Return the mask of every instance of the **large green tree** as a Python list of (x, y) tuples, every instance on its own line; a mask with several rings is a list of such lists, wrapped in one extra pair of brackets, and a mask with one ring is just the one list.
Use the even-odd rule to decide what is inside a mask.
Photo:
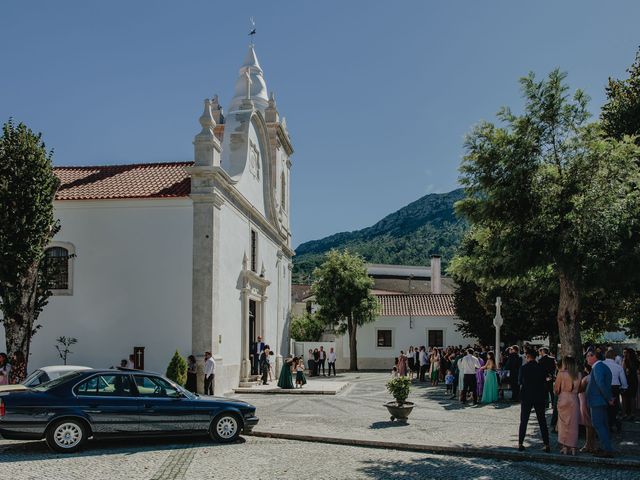
[(640, 145), (640, 49), (636, 55), (635, 61), (627, 71), (630, 76), (626, 79), (617, 79), (609, 78), (608, 85), (606, 89), (607, 101), (602, 108), (601, 115), (602, 126), (605, 133), (609, 136), (620, 139), (625, 135), (637, 136), (635, 140), (638, 145)]
[(628, 137), (622, 139), (606, 138), (597, 124), (588, 124), (587, 96), (579, 89), (570, 96), (564, 73), (554, 69), (545, 80), (537, 81), (532, 73), (520, 80), (525, 104), (519, 116), (506, 107), (497, 114), (502, 126), (482, 121), (466, 138), (466, 153), (461, 166), (461, 179), (468, 196), (457, 204), (457, 210), (471, 222), (478, 237), (484, 242), (485, 261), (470, 264), (468, 276), (480, 280), (488, 278), (505, 283), (549, 269), (558, 290), (557, 323), (563, 355), (581, 356), (580, 323), (584, 300), (590, 292), (614, 287), (630, 275), (635, 275), (640, 261), (640, 172), (638, 161), (640, 150)]
[(53, 172), (51, 152), (47, 151), (40, 134), (35, 134), (21, 122), (15, 126), (11, 120), (4, 124), (0, 141), (0, 309), (5, 330), (6, 348), (10, 355), (21, 350), (28, 361), (31, 339), (36, 329), (35, 321), (45, 305), (50, 294), (49, 285), (49, 274), (42, 268), (46, 247), (59, 229), (58, 222), (54, 219), (53, 202), (59, 183)]
[(373, 280), (368, 276), (365, 264), (361, 257), (346, 250), (342, 251), (333, 250), (326, 254), (325, 262), (313, 272), (315, 280), (312, 285), (312, 292), (316, 299), (319, 309), (316, 314), (323, 322), (333, 327), (340, 333), (348, 333), (349, 337), (350, 359), (350, 370), (358, 370), (357, 359), (357, 327), (366, 323), (374, 321), (379, 311), (379, 303), (371, 291), (374, 284)]

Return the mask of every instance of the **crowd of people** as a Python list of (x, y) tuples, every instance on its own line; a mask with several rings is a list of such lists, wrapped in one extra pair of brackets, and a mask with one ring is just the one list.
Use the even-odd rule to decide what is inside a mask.
[(23, 352), (17, 351), (12, 355), (11, 360), (5, 352), (0, 353), (0, 385), (20, 384), (26, 377), (26, 361)]
[(521, 421), (519, 431), (519, 450), (526, 449), (523, 444), (530, 413), (535, 410), (546, 451), (550, 451), (549, 440), (549, 427), (546, 421), (546, 410), (551, 408), (550, 428), (557, 433), (561, 453), (575, 455), (578, 451), (578, 436), (581, 425), (585, 430), (586, 441), (580, 451), (606, 457), (614, 456), (609, 431), (621, 432), (623, 420), (633, 420), (636, 409), (640, 408), (640, 363), (635, 349), (625, 348), (620, 356), (612, 347), (589, 345), (584, 350), (584, 365), (580, 365), (575, 358), (568, 356), (557, 360), (546, 347), (537, 349), (525, 344), (523, 349), (515, 345), (509, 347), (497, 357), (489, 347), (477, 345), (464, 347), (456, 346), (441, 348), (420, 346), (401, 351), (392, 370), (392, 376), (407, 376), (413, 381), (437, 386), (443, 381), (451, 399), (458, 398), (464, 405), (470, 400), (474, 403), (494, 403), (502, 399), (521, 403)]

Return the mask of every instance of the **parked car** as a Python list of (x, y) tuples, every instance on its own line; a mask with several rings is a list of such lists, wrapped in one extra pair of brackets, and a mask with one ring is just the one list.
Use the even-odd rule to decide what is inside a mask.
[(24, 381), (19, 384), (5, 385), (0, 386), (0, 392), (7, 391), (26, 390), (26, 387), (32, 387), (49, 381), (71, 372), (90, 369), (92, 367), (64, 365), (59, 365), (55, 366), (48, 366), (39, 368), (26, 377)]
[(186, 390), (162, 376), (151, 372), (124, 369), (98, 370), (91, 369), (72, 372), (42, 384), (19, 391), (0, 392), (0, 434), (4, 439), (31, 440), (45, 439), (49, 447), (58, 452), (72, 452), (78, 450), (89, 438), (181, 435), (203, 435), (208, 433), (212, 439), (221, 442), (234, 442), (243, 430), (247, 434), (258, 422), (254, 406), (242, 401), (216, 397), (201, 397)]

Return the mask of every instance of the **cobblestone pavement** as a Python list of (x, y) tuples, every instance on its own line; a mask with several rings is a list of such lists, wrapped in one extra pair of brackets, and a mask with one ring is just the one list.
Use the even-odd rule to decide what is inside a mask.
[(612, 480), (633, 478), (635, 473), (625, 470), (590, 468), (526, 462), (510, 462), (479, 458), (469, 458), (326, 444), (315, 444), (286, 440), (249, 437), (231, 445), (216, 445), (205, 439), (179, 442), (163, 440), (91, 442), (80, 454), (60, 455), (49, 452), (44, 442), (22, 442), (0, 441), (0, 480), (28, 480), (107, 479), (154, 480), (177, 479), (195, 480), (224, 479), (302, 479), (306, 478), (359, 479), (399, 479), (414, 478), (448, 480), (473, 479), (496, 480), (505, 478), (559, 480), (579, 479), (585, 480), (606, 478)]
[[(390, 375), (384, 373), (349, 373), (336, 376), (336, 381), (350, 381), (350, 386), (336, 396), (305, 396), (285, 399), (280, 396), (238, 395), (256, 406), (260, 421), (255, 431), (300, 434), (442, 446), (471, 447), (502, 447), (512, 449), (517, 446), (517, 438), (520, 410), (519, 404), (504, 402), (493, 405), (463, 406), (457, 399), (451, 400), (443, 386), (433, 387), (415, 383), (408, 399), (416, 404), (407, 424), (391, 422), (383, 404), (392, 399), (384, 386)], [(612, 435), (619, 452), (630, 459), (640, 459), (640, 423), (632, 424), (625, 422), (623, 435)], [(525, 443), (534, 447), (543, 446), (533, 411)], [(552, 434), (552, 449), (556, 443), (556, 436)]]
[[(268, 438), (247, 437), (234, 445), (216, 445), (207, 439), (103, 441), (89, 443), (82, 452), (70, 455), (53, 454), (43, 442), (24, 442), (0, 440), (0, 480), (26, 480), (125, 479), (129, 480), (206, 479), (296, 479), (313, 477), (341, 479), (373, 478), (380, 479), (422, 478), (459, 479), (597, 479), (635, 478), (639, 472), (608, 467), (604, 469), (594, 465), (562, 465), (554, 463), (552, 458), (544, 462), (499, 460), (483, 456), (471, 458), (452, 455), (433, 454)], [(337, 380), (348, 380), (352, 385), (336, 396), (317, 396), (245, 395), (241, 397), (256, 405), (260, 422), (256, 430), (349, 438), (357, 438), (426, 445), (487, 447), (515, 447), (519, 414), (519, 406), (507, 403), (495, 406), (465, 407), (447, 397), (442, 388), (417, 386), (409, 397), (417, 405), (407, 425), (390, 422), (383, 404), (391, 399), (385, 390), (386, 374), (340, 375)], [(616, 437), (621, 456), (631, 459), (640, 459), (640, 424), (625, 423), (626, 432)], [(529, 431), (532, 443), (540, 445), (532, 421)]]

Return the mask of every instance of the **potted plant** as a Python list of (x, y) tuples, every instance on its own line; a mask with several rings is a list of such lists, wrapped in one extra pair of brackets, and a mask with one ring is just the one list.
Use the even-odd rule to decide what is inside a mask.
[(394, 397), (395, 401), (386, 403), (385, 405), (391, 416), (391, 421), (397, 420), (405, 423), (414, 406), (414, 402), (406, 402), (410, 389), (410, 380), (406, 377), (396, 377), (388, 381), (386, 385), (388, 391)]

